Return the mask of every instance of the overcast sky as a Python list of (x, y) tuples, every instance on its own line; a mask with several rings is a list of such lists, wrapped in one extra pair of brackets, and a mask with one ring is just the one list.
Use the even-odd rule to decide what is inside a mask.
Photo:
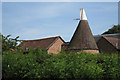
[(89, 25), (94, 36), (95, 35), (100, 34), (112, 27), (114, 24), (118, 24), (118, 3), (116, 2), (101, 2), (103, 3), (97, 2), (90, 2), (86, 3), (80, 2), (13, 2), (15, 3), (9, 2), (3, 2), (2, 5), (2, 33), (5, 35), (11, 34), (13, 38), (17, 36), (20, 36), (19, 40), (20, 39), (28, 40), (29, 39), (37, 39), (54, 36), (61, 36), (65, 41), (69, 41), (73, 35), (74, 32), (77, 26), (79, 21), (72, 20), (72, 19), (81, 17), (80, 16), (80, 8), (84, 8), (87, 15)]

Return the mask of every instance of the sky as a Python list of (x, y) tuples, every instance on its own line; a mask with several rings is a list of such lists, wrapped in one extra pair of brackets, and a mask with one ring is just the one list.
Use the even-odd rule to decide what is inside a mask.
[(76, 29), (79, 22), (80, 21), (73, 20), (71, 19), (79, 18), (80, 16), (80, 8), (84, 8), (87, 16), (88, 22), (90, 26), (91, 30), (94, 36), (95, 35), (101, 34), (105, 31), (106, 31), (114, 25), (118, 24), (118, 3), (116, 2), (3, 2), (2, 5), (2, 34), (5, 35), (11, 34), (11, 37), (15, 38), (16, 36), (20, 36), (20, 38), (18, 39), (24, 40), (28, 40), (39, 39), (49, 37), (60, 36), (66, 41), (70, 41), (71, 38)]
[(4, 2), (29, 2), (27, 1), (32, 2), (118, 2), (120, 0), (1, 0)]
[(118, 24), (120, 24), (120, 1), (118, 4), (118, 15), (119, 13), (118, 18)]

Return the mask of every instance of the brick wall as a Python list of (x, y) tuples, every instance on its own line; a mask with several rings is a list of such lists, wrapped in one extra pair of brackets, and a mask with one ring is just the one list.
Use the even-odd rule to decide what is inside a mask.
[(58, 39), (48, 50), (48, 55), (49, 53), (58, 54), (61, 50), (61, 46), (64, 42), (59, 38)]
[(98, 54), (99, 52), (99, 50), (82, 50), (85, 52), (89, 52), (93, 54)]

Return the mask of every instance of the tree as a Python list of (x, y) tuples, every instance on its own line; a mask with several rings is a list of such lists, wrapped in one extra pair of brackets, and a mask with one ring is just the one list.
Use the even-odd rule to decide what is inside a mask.
[(102, 34), (111, 34), (116, 33), (120, 33), (120, 25), (114, 25), (112, 28)]
[(18, 38), (20, 37), (18, 36), (15, 38), (8, 38), (12, 35), (7, 35), (6, 37), (2, 35), (1, 34), (2, 38), (2, 51), (5, 51), (11, 49), (9, 48), (14, 49), (15, 49), (18, 43), (16, 42), (19, 42)]

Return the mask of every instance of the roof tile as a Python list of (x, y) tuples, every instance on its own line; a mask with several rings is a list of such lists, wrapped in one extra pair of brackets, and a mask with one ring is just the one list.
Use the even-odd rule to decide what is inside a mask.
[(108, 37), (104, 37), (105, 39), (109, 41), (112, 45), (118, 49), (120, 49), (120, 39), (116, 38)]
[(48, 48), (56, 39), (60, 38), (63, 39), (59, 36), (55, 36), (57, 37), (44, 38), (44, 39), (30, 40), (25, 40), (18, 46), (21, 46), (25, 51), (26, 49), (27, 48), (35, 48), (39, 47), (44, 50), (48, 49)]

